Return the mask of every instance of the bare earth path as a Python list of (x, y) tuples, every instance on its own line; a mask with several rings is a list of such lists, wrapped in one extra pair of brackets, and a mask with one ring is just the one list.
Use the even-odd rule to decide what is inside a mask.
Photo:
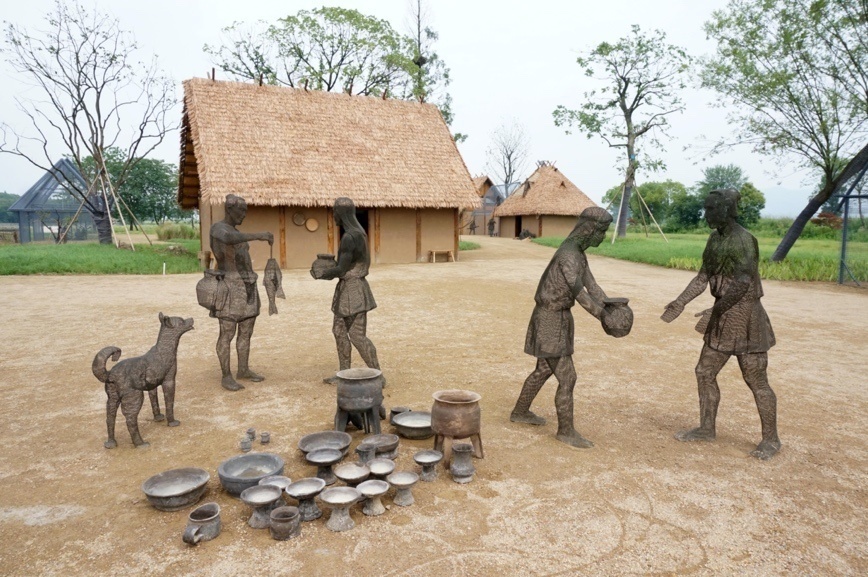
[[(868, 393), (865, 386), (868, 291), (830, 285), (765, 282), (764, 302), (780, 343), (770, 353), (769, 379), (778, 396), (782, 453), (768, 463), (747, 456), (760, 437), (754, 402), (733, 361), (722, 371), (718, 440), (712, 444), (681, 444), (672, 433), (695, 424), (698, 414), (693, 370), (701, 345), (692, 316), (712, 302), (706, 293), (670, 326), (658, 319), (663, 307), (687, 284), (691, 274), (602, 258), (590, 259), (597, 280), (610, 296), (629, 296), (636, 316), (633, 334), (620, 340), (605, 336), (596, 320), (576, 306), (577, 428), (597, 445), (591, 450), (573, 449), (555, 441), (554, 379), (542, 391), (533, 408), (550, 421), (543, 428), (510, 423), (507, 418), (533, 359), (521, 352), (537, 281), (553, 250), (524, 242), (476, 237), (484, 248), (462, 254), (460, 263), (376, 266), (368, 278), (380, 307), (369, 315), (369, 330), (388, 378), (385, 403), (429, 410), (434, 390), (465, 387), (482, 394), (484, 460), (475, 460), (477, 475), (469, 485), (456, 485), (442, 469), (436, 482), (416, 485), (416, 505), (367, 519), (355, 508), (356, 529), (345, 533), (330, 533), (321, 520), (304, 524), (301, 538), (282, 543), (246, 526), (247, 507), (221, 490), (215, 469), (236, 451), (238, 439), (249, 425), (273, 433), (269, 449), (283, 456), (292, 479), (314, 474), (295, 447), (302, 434), (331, 428), (335, 390), (321, 382), (336, 366), (329, 307), (334, 283), (313, 281), (306, 271), (284, 271), (287, 300), (278, 302), (279, 315), (258, 317), (250, 365), (268, 379), (235, 394), (221, 390), (214, 348), (218, 326), (194, 300), (195, 275), (160, 277), (0, 277), (0, 304), (4, 311), (0, 343), (0, 575), (122, 575), (145, 574), (264, 575), (640, 575), (649, 573), (695, 575), (868, 575)], [(155, 341), (158, 312), (195, 318), (196, 329), (181, 340), (176, 407), (179, 428), (151, 422), (147, 406), (139, 416), (148, 449), (134, 449), (119, 416), (117, 450), (103, 450), (105, 394), (89, 369), (94, 354), (105, 345), (120, 345), (126, 358), (144, 353)], [(189, 510), (169, 514), (152, 509), (139, 489), (143, 480), (162, 470), (184, 466), (202, 467), (212, 474), (205, 500), (216, 500), (223, 509), (224, 532), (215, 540), (191, 549), (180, 540)], [(412, 454), (433, 441), (401, 441), (398, 469), (415, 469)]]

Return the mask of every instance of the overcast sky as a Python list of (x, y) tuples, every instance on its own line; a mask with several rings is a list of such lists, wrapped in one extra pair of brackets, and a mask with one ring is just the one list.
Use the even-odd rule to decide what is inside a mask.
[[(559, 169), (593, 199), (599, 201), (605, 191), (623, 181), (623, 160), (617, 150), (608, 148), (602, 140), (567, 134), (553, 123), (552, 112), (559, 104), (578, 109), (584, 92), (594, 87), (581, 73), (575, 58), (603, 41), (616, 41), (627, 34), (634, 22), (647, 30), (659, 28), (667, 33), (669, 42), (685, 47), (695, 57), (713, 49), (701, 29), (713, 10), (726, 6), (725, 0), (594, 0), (428, 0), (429, 23), (441, 36), (435, 48), (451, 70), (454, 117), (453, 130), (470, 135), (459, 149), (472, 176), (486, 172), (486, 151), (495, 128), (518, 118), (531, 138), (529, 169), (538, 160), (554, 161)], [(351, 8), (389, 21), (400, 32), (406, 32), (409, 20), (408, 0), (343, 0), (339, 2), (255, 0), (153, 0), (134, 2), (123, 0), (82, 0), (85, 6), (96, 6), (117, 16), (123, 28), (134, 32), (144, 57), (157, 53), (163, 68), (178, 82), (177, 97), (181, 97), (180, 81), (207, 75), (214, 64), (202, 50), (203, 45), (219, 43), (220, 29), (234, 22), (275, 21), (282, 16), (328, 4)], [(692, 89), (685, 93), (686, 112), (671, 118), (672, 138), (661, 155), (668, 169), (657, 174), (639, 172), (638, 182), (671, 178), (689, 186), (702, 178), (702, 169), (710, 165), (732, 163), (740, 166), (767, 198), (766, 216), (794, 216), (804, 205), (817, 177), (774, 159), (756, 156), (747, 147), (708, 159), (695, 152), (684, 152), (684, 146), (700, 144), (700, 137), (718, 138), (728, 131), (724, 111), (710, 105), (716, 98), (713, 93)], [(0, 190), (22, 195), (41, 174), (24, 160), (0, 153)], [(53, 0), (4, 1), (3, 20), (29, 27), (44, 27), (43, 16), (54, 7)], [(26, 132), (28, 121), (17, 112), (13, 98), (25, 89), (4, 63), (0, 88), (0, 119)], [(153, 156), (176, 164), (179, 150), (177, 132), (172, 132)], [(180, 120), (180, 105), (175, 116)]]

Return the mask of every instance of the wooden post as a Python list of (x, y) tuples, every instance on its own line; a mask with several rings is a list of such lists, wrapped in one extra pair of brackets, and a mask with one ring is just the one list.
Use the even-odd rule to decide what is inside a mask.
[(416, 262), (421, 262), (422, 252), (422, 217), (420, 209), (416, 209), (415, 213), (416, 219)]
[(333, 212), (333, 208), (327, 208), (326, 218), (327, 226), (327, 241), (328, 247), (327, 252), (333, 254), (338, 254), (334, 244), (335, 240), (335, 225)]
[(279, 249), (280, 267), (285, 269), (287, 265), (286, 254), (286, 207), (280, 205), (279, 210)]
[(453, 261), (457, 261), (459, 253), (460, 231), (459, 229), (460, 225), (460, 219), (459, 208), (455, 208), (453, 212), (454, 216), (454, 244)]
[(373, 208), (374, 216), (374, 262), (379, 263), (380, 248), (381, 238), (381, 223), (380, 219), (381, 217), (379, 208)]

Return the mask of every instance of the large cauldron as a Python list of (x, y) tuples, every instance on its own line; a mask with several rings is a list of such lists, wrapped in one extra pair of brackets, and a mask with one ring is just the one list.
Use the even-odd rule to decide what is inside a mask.
[(336, 373), (337, 381), (337, 402), (339, 409), (348, 412), (359, 412), (377, 408), (384, 401), (382, 392), (383, 382), (381, 370), (364, 367), (365, 368), (353, 368), (340, 371)]
[(481, 423), (481, 413), (479, 403), (481, 396), (473, 391), (454, 389), (435, 392), (433, 395), (434, 401), (431, 411), (431, 428), (435, 434), (456, 439), (467, 438), (480, 433)]

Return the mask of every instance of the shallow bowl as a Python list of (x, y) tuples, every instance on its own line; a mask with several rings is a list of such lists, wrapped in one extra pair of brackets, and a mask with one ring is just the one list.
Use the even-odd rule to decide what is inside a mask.
[(357, 488), (362, 495), (369, 498), (381, 496), (387, 492), (390, 486), (386, 481), (378, 480), (368, 480), (359, 484)]
[(328, 448), (340, 450), (345, 455), (353, 438), (347, 433), (339, 431), (323, 431), (306, 435), (299, 440), (298, 447), (303, 453), (308, 453), (315, 450)]
[(394, 471), (396, 465), (392, 460), (384, 458), (377, 458), (369, 461), (366, 464), (370, 470), (372, 475), (376, 477), (384, 477), (390, 474)]
[(281, 497), (283, 490), (279, 487), (272, 485), (255, 485), (244, 490), (240, 495), (241, 500), (248, 505), (255, 507), (265, 505), (274, 502)]
[(333, 470), (336, 477), (349, 485), (357, 484), (363, 481), (369, 477), (371, 472), (368, 466), (352, 462), (337, 465)]
[(428, 465), (440, 462), (444, 456), (442, 452), (435, 450), (424, 450), (416, 453), (413, 458), (416, 463), (420, 465)]
[(269, 476), (282, 475), (284, 468), (284, 460), (276, 454), (268, 453), (247, 453), (230, 458), (218, 466), (218, 475), (222, 485), (228, 493), (237, 496), (247, 488), (257, 485), (261, 479)]
[(292, 498), (298, 500), (309, 498), (314, 496), (321, 492), (326, 485), (325, 480), (315, 477), (311, 477), (301, 479), (289, 485), (285, 490), (286, 494)]
[(409, 411), (402, 413), (396, 414), (393, 419), (393, 424), (401, 436), (410, 439), (427, 439), (434, 435), (431, 425), (431, 413), (424, 411)]
[(419, 480), (419, 475), (413, 472), (403, 471), (390, 474), (386, 479), (386, 481), (395, 487), (400, 489), (412, 486)]
[(376, 454), (389, 453), (397, 449), (399, 442), (399, 438), (397, 435), (384, 433), (382, 434), (376, 434), (367, 436), (363, 439), (362, 444), (376, 446)]
[(210, 476), (207, 471), (197, 468), (178, 468), (159, 473), (147, 479), (142, 485), (142, 490), (151, 504), (160, 511), (177, 511), (198, 502), (204, 493)]
[(320, 501), (328, 506), (337, 507), (341, 507), (350, 505), (360, 500), (363, 496), (358, 489), (351, 487), (333, 487), (324, 490), (320, 495)]
[(340, 450), (331, 448), (324, 448), (309, 452), (306, 456), (307, 461), (312, 464), (319, 466), (331, 465), (336, 463), (343, 458), (343, 454)]

